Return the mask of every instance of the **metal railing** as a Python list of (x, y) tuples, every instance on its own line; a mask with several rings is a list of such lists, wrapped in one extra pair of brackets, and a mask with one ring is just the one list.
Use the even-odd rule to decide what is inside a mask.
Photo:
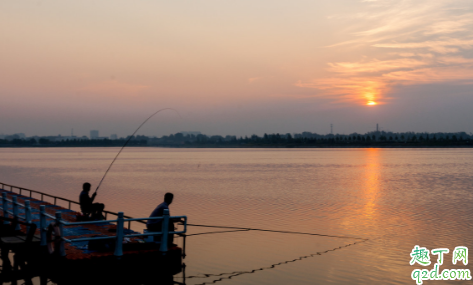
[[(0, 182), (1, 189), (24, 196), (32, 198), (33, 193), (40, 195), (41, 199), (33, 198), (38, 200), (48, 202), (43, 199), (47, 197), (54, 199), (53, 205), (58, 205), (57, 202), (62, 200), (68, 204), (68, 208), (70, 211), (73, 205), (81, 206), (79, 202), (60, 197), (40, 192), (40, 191), (33, 190), (25, 188), (7, 184)], [(106, 220), (109, 214), (118, 217), (118, 213), (110, 211), (103, 210)], [(127, 227), (129, 230), (131, 227), (131, 221), (129, 221)], [(124, 218), (131, 219), (133, 218), (129, 216), (124, 216)], [(140, 221), (136, 221), (136, 222), (144, 224), (144, 222)], [(5, 186), (9, 187), (9, 190), (5, 189)], [(27, 195), (24, 195), (23, 192), (27, 192)], [(13, 191), (16, 189), (17, 192)]]
[[(187, 232), (187, 216), (169, 216), (169, 210), (165, 209), (162, 217), (134, 218), (128, 219), (124, 219), (124, 213), (119, 211), (117, 220), (88, 221), (80, 222), (67, 222), (63, 220), (61, 212), (56, 212), (54, 216), (47, 214), (45, 210), (45, 206), (41, 204), (40, 210), (41, 245), (47, 245), (46, 234), (47, 229), (46, 224), (46, 217), (54, 219), (56, 224), (59, 228), (59, 235), (55, 237), (60, 239), (60, 256), (66, 256), (64, 245), (64, 241), (69, 243), (76, 242), (98, 240), (115, 239), (115, 244), (114, 255), (118, 257), (123, 256), (123, 242), (125, 237), (159, 236), (161, 236), (160, 251), (163, 253), (167, 252), (168, 245), (167, 240), (169, 234), (183, 234)], [(117, 223), (116, 236), (94, 237), (78, 238), (68, 239), (63, 236), (63, 226), (71, 226), (91, 224), (99, 224), (102, 223)], [(162, 228), (161, 232), (150, 232), (124, 235), (124, 223), (134, 221), (143, 221), (145, 220), (162, 220)], [(169, 231), (168, 227), (170, 219), (182, 219), (184, 227), (184, 229), (180, 231)]]
[[(17, 197), (15, 196), (12, 197), (12, 201), (7, 198), (7, 194), (4, 192), (1, 197), (1, 203), (3, 211), (3, 217), (8, 218), (10, 214), (12, 215), (14, 219), (20, 219), (24, 220), (28, 223), (31, 223), (31, 208), (30, 201), (25, 201), (25, 204), (22, 204), (17, 201)], [(25, 218), (20, 217), (19, 214), (19, 207), (21, 207), (25, 208)], [(8, 202), (12, 202), (12, 211), (8, 211)], [(20, 226), (21, 225), (17, 224), (15, 230), (20, 230)]]
[[(109, 239), (115, 239), (115, 244), (114, 255), (118, 257), (123, 256), (123, 242), (125, 237), (161, 236), (160, 252), (165, 253), (167, 250), (167, 239), (169, 234), (185, 234), (187, 231), (187, 216), (169, 216), (169, 210), (164, 208), (163, 217), (134, 218), (125, 216), (123, 212), (115, 213), (111, 213), (117, 215), (117, 220), (82, 221), (80, 222), (68, 222), (63, 219), (61, 211), (57, 211), (54, 216), (46, 213), (46, 205), (40, 205), (40, 246), (47, 246), (47, 217), (53, 219), (59, 228), (59, 236), (55, 237), (60, 239), (59, 255), (66, 256), (64, 242), (74, 242)], [(108, 223), (117, 223), (116, 236), (92, 237), (68, 239), (63, 236), (63, 226), (71, 226), (91, 224), (105, 224)], [(28, 223), (32, 223), (31, 212), (30, 200), (25, 200), (25, 204), (18, 203), (17, 196), (12, 196), (11, 200), (7, 198), (7, 193), (3, 192), (0, 198), (1, 200), (0, 204), (3, 211), (3, 217), (8, 218), (10, 214), (15, 219), (20, 219), (24, 220)], [(130, 222), (136, 222), (145, 223), (144, 220), (162, 220), (162, 227), (161, 232), (148, 232), (124, 235), (124, 224), (128, 221), (128, 230), (130, 227)], [(183, 223), (184, 229), (180, 231), (169, 231), (169, 221), (180, 219)], [(24, 218), (19, 215), (19, 207), (25, 208), (25, 216)], [(38, 193), (54, 197), (54, 196), (32, 190), (21, 188), (21, 189)], [(12, 203), (12, 211), (8, 211), (8, 202)], [(56, 197), (56, 198), (69, 201), (73, 203), (78, 203), (64, 198)], [(16, 230), (21, 230), (18, 224)], [(8, 184), (0, 183), (3, 186)], [(16, 193), (11, 190), (10, 192)]]

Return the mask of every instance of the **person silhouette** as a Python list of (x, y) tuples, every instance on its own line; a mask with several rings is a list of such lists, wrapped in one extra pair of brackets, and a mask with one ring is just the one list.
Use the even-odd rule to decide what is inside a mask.
[[(162, 217), (165, 209), (169, 210), (169, 205), (172, 203), (174, 195), (168, 192), (164, 196), (164, 202), (158, 205), (153, 211), (149, 217)], [(162, 219), (156, 219), (154, 220), (147, 220), (147, 228), (149, 232), (162, 232)], [(175, 219), (170, 219), (169, 222), (168, 229), (171, 233), (175, 229), (174, 222), (179, 222), (179, 219), (173, 220)], [(173, 243), (174, 241), (174, 234), (168, 234), (168, 247), (177, 246)], [(156, 236), (154, 240), (157, 241), (161, 240), (161, 236)]]
[(87, 182), (83, 184), (83, 190), (80, 194), (79, 198), (81, 211), (82, 212), (84, 216), (93, 220), (100, 220), (104, 219), (102, 213), (105, 207), (105, 205), (101, 203), (93, 203), (94, 200), (97, 194), (98, 193), (94, 193), (90, 198), (89, 193), (91, 187), (90, 183)]

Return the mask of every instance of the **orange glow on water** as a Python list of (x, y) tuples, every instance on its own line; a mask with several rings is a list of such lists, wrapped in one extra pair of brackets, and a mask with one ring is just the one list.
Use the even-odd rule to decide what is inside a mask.
[(377, 203), (377, 198), (380, 186), (379, 184), (380, 176), (380, 153), (379, 149), (367, 149), (366, 154), (367, 163), (365, 170), (366, 175), (365, 179), (366, 183), (364, 186), (364, 193), (366, 203), (363, 210), (363, 215), (368, 219), (374, 219), (376, 216)]

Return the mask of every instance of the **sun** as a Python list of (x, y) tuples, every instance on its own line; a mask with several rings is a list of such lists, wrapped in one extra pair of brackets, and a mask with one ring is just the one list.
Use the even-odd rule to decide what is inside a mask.
[(374, 101), (368, 101), (366, 105), (373, 106), (378, 104)]

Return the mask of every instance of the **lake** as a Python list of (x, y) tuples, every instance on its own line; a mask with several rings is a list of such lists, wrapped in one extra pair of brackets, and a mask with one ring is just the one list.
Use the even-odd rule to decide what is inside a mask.
[[(441, 269), (472, 269), (470, 264), (452, 263), (453, 249), (458, 246), (473, 247), (473, 149), (201, 149), (125, 148), (100, 187), (96, 202), (106, 203), (106, 209), (135, 217), (147, 217), (156, 206), (162, 202), (164, 193), (171, 192), (176, 196), (170, 208), (171, 215), (187, 215), (190, 224), (239, 227), (294, 232), (299, 234), (264, 231), (236, 231), (196, 235), (187, 237), (186, 284), (268, 284), (415, 284), (410, 273), (415, 269), (432, 269), (438, 257), (432, 254), (430, 266), (410, 265), (412, 251), (415, 245), (429, 249), (449, 248)], [(0, 182), (77, 200), (83, 183), (90, 182), (94, 190), (119, 148), (1, 148), (0, 153)], [(222, 231), (225, 229), (190, 226), (188, 234)], [(430, 284), (462, 284), (470, 281), (424, 281)], [(177, 275), (174, 280), (182, 282), (181, 275)]]

